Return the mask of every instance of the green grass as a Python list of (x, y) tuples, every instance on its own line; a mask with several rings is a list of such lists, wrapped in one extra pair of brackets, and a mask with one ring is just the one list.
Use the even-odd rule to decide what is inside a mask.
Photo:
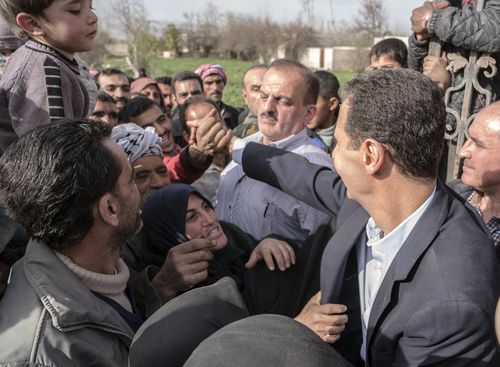
[[(168, 76), (173, 77), (177, 72), (189, 70), (194, 71), (198, 66), (208, 63), (214, 63), (222, 65), (225, 69), (228, 77), (228, 83), (224, 91), (224, 95), (223, 99), (225, 103), (234, 106), (243, 106), (244, 104), (241, 94), (241, 79), (244, 72), (247, 68), (255, 63), (228, 59), (208, 58), (183, 58), (173, 59), (155, 58), (151, 60), (149, 69), (147, 71), (151, 77)], [(132, 76), (132, 70), (128, 69), (125, 59), (121, 58), (110, 58), (104, 63), (102, 67), (115, 67), (125, 71), (128, 75)], [(353, 77), (353, 72), (349, 71), (336, 71), (334, 73), (339, 80), (341, 87)]]

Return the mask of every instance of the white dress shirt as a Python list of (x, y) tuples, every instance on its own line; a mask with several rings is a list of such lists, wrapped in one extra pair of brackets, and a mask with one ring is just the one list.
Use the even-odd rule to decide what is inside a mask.
[[(235, 224), (258, 240), (272, 234), (280, 235), (286, 238), (303, 242), (313, 230), (328, 219), (328, 215), (296, 199), (289, 195), (266, 184), (252, 179), (246, 176), (241, 166), (242, 149), (247, 141), (262, 142), (262, 134), (258, 132), (242, 140), (238, 139), (233, 148), (233, 160), (222, 172), (219, 188), (214, 206), (220, 219)], [(307, 134), (305, 128), (298, 133), (270, 145), (302, 155), (312, 163), (332, 168), (332, 158), (313, 144)]]
[(411, 232), (431, 202), (434, 196), (436, 188), (434, 190), (427, 200), (414, 212), (394, 229), (385, 236), (383, 232), (376, 224), (372, 217), (369, 218), (366, 227), (366, 232), (368, 239), (366, 244), (359, 243), (357, 246), (358, 275), (363, 337), (363, 343), (361, 349), (361, 356), (366, 362), (366, 344), (367, 328), (372, 307), (381, 284), (393, 260)]

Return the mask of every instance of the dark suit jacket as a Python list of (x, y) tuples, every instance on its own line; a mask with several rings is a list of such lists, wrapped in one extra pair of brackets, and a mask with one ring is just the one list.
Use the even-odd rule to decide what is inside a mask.
[[(466, 207), (463, 200), (444, 185), (438, 182), (435, 197), (412, 231), (393, 261), (379, 289), (371, 311), (367, 329), (367, 366), (500, 366), (500, 356), (494, 330), (494, 312), (500, 292), (500, 280), (491, 239), (485, 226), (475, 212)], [(244, 151), (242, 161), (245, 172), (249, 177), (266, 182), (315, 207), (335, 216), (337, 229), (324, 251), (321, 268), (322, 303), (344, 303), (350, 308), (349, 321), (341, 339), (335, 346), (351, 363), (362, 365), (359, 356), (361, 326), (357, 272), (356, 245), (359, 241), (366, 243), (365, 228), (369, 215), (358, 203), (346, 197), (346, 189), (337, 173), (329, 169), (312, 164), (295, 154), (259, 144), (249, 143)]]

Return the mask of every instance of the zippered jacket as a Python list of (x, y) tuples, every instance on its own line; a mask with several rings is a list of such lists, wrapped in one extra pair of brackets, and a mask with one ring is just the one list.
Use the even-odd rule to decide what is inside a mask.
[(16, 263), (12, 270), (10, 282), (6, 292), (0, 303), (0, 366), (62, 366), (66, 367), (77, 366), (104, 366), (108, 367), (119, 366), (127, 367), (129, 350), (134, 333), (123, 318), (110, 306), (91, 292), (70, 269), (66, 267), (46, 244), (32, 240), (28, 245), (25, 257)]

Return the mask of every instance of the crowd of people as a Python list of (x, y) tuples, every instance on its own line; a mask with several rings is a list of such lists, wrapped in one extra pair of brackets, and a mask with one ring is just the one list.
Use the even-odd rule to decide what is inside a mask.
[[(476, 113), (460, 155), (463, 161), (462, 179), (447, 183), (438, 178), (447, 120), (444, 91), (463, 80), (447, 72), (445, 57), (426, 56), (430, 37), (439, 37), (447, 49), (475, 49), (500, 55), (500, 1), (490, 0), (479, 13), (470, 1), (426, 3), (413, 11), (409, 49), (399, 39), (387, 38), (374, 45), (369, 54), (370, 69), (348, 82), (342, 94), (337, 77), (327, 70), (313, 72), (296, 60), (278, 59), (269, 64), (254, 64), (241, 75), (244, 107), (226, 105), (223, 93), (229, 79), (222, 64), (207, 64), (169, 76), (142, 76), (133, 80), (123, 70), (108, 68), (92, 76), (86, 63), (76, 54), (93, 49), (99, 22), (90, 0), (0, 0), (0, 335), (0, 366), (375, 366), (500, 366), (500, 101), (485, 107), (482, 95), (475, 95), (472, 110)], [(482, 80), (495, 101), (496, 80)]]

